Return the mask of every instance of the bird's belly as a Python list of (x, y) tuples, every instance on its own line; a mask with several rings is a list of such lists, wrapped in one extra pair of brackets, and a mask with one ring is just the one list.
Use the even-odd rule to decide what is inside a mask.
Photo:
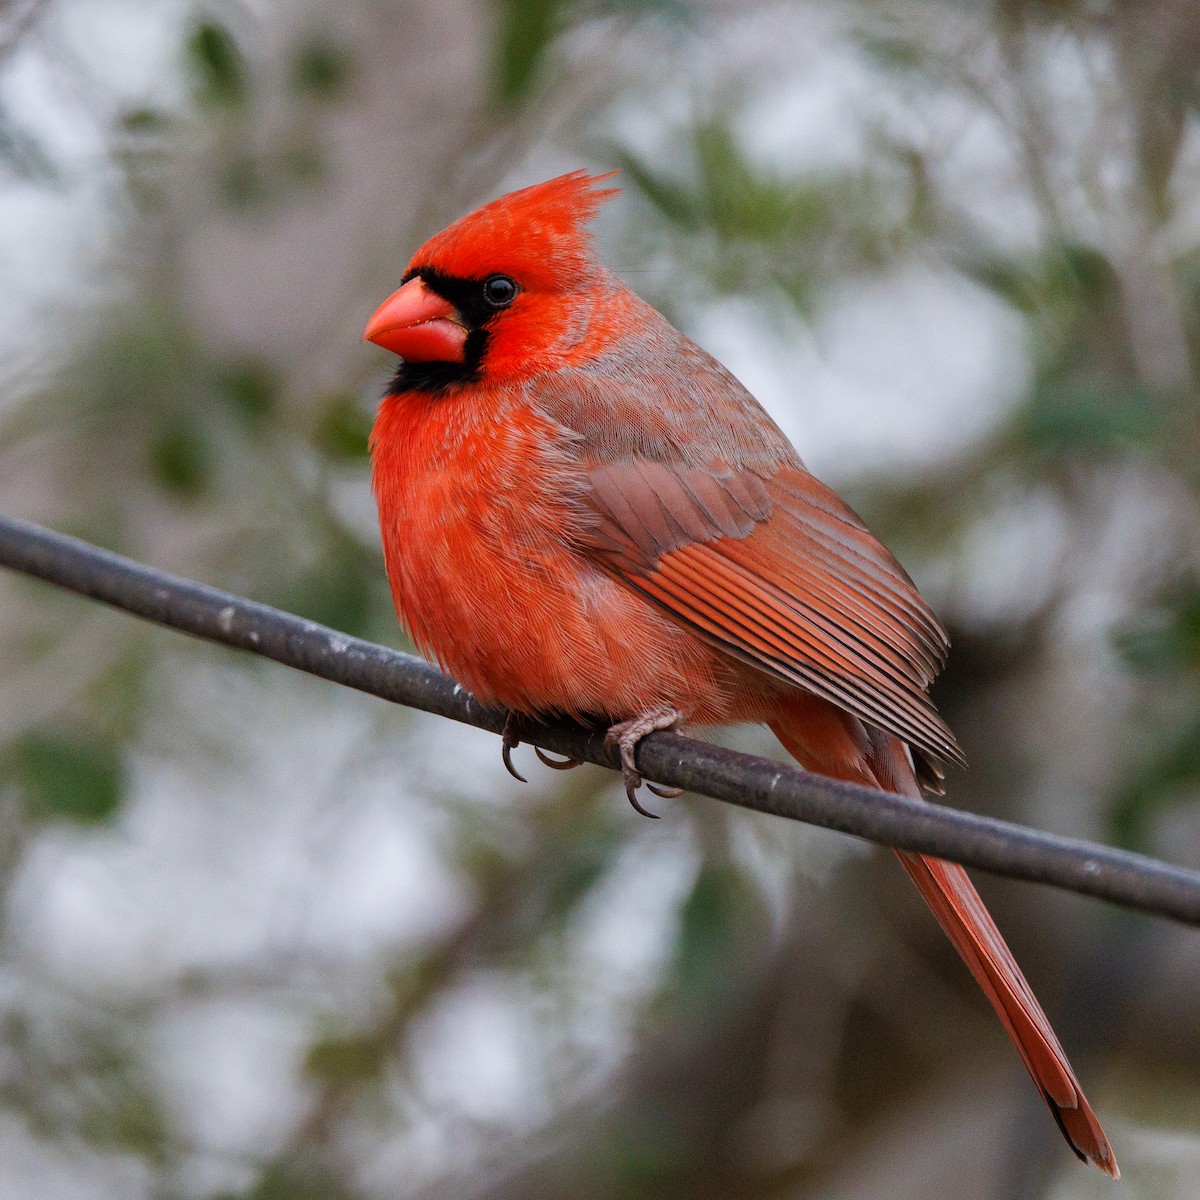
[(621, 717), (664, 705), (679, 706), (692, 689), (688, 683), (698, 675), (711, 676), (710, 651), (640, 597), (581, 559), (567, 546), (517, 539), (497, 544), (443, 521), (431, 538), (410, 527), (398, 536), (400, 564), (391, 570), (398, 610), (418, 646), (458, 681), (485, 700), (527, 713)]
[(474, 425), (444, 401), (402, 426), (406, 411), (398, 405), (381, 410), (375, 449), (375, 482), (388, 575), (399, 616), (420, 649), (480, 698), (525, 713), (620, 719), (668, 706), (701, 723), (764, 718), (764, 678), (726, 657), (630, 587), (608, 576), (571, 546), (571, 532), (579, 519), (570, 502), (570, 481), (555, 476), (549, 428), (521, 416)]

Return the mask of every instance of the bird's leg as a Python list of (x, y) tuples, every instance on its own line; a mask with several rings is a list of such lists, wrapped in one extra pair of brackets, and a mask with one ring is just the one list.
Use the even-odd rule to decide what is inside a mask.
[[(610, 728), (605, 739), (605, 745), (609, 753), (618, 750), (627, 797), (633, 808), (642, 815), (653, 818), (658, 815), (647, 811), (639, 802), (635, 794), (644, 782), (636, 766), (634, 759), (635, 750), (640, 741), (654, 731), (678, 729), (683, 716), (677, 709), (663, 708), (617, 724)], [(647, 787), (655, 794), (664, 798), (675, 798), (684, 793), (682, 788), (662, 788), (647, 782)]]
[[(510, 709), (507, 714), (502, 734), (502, 759), (506, 768), (512, 776), (522, 782), (529, 782), (515, 768), (510, 754), (522, 743), (522, 735), (528, 733), (528, 724), (526, 716)], [(567, 770), (581, 765), (579, 760), (569, 757), (557, 759), (551, 757), (539, 747), (534, 745), (535, 754), (544, 765), (556, 770)]]

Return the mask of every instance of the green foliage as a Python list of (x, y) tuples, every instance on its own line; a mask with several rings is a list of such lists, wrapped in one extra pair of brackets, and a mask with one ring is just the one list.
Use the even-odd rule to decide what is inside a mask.
[(289, 145), (285, 146), (275, 160), (275, 169), (282, 179), (300, 189), (313, 188), (325, 178), (328, 168), (327, 156), (318, 144), (307, 138), (298, 138)]
[(1194, 410), (1194, 397), (1149, 382), (1138, 370), (1116, 266), (1102, 251), (1076, 241), (1053, 242), (1033, 261), (983, 256), (965, 262), (966, 272), (1024, 314), (1028, 320), (1034, 371), (1033, 386), (1009, 425), (1013, 441), (1008, 448), (1025, 474), (1034, 474), (1057, 462), (1100, 458), (1113, 459), (1132, 454), (1156, 456), (1166, 464), (1178, 458), (1177, 440), (1186, 436)]
[(293, 53), (289, 70), (290, 87), (297, 93), (323, 103), (331, 103), (344, 99), (352, 81), (354, 70), (353, 56), (349, 48), (328, 38), (313, 36), (303, 41)]
[(1152, 389), (1134, 382), (1126, 383), (1068, 378), (1049, 380), (1035, 388), (1026, 405), (1014, 422), (1015, 435), (1033, 451), (1057, 457), (1075, 454), (1105, 455), (1140, 446), (1153, 446), (1164, 432), (1163, 399)]
[(357, 1194), (338, 1173), (316, 1166), (303, 1167), (290, 1163), (274, 1163), (269, 1165), (250, 1189), (237, 1195), (227, 1194), (216, 1200), (350, 1200)]
[(557, 857), (547, 887), (546, 908), (555, 915), (555, 922), (560, 923), (574, 912), (581, 901), (588, 895), (611, 866), (614, 858), (623, 845), (619, 830), (611, 822), (601, 821), (580, 829), (577, 836), (565, 840), (564, 853)]
[(553, 39), (561, 13), (565, 6), (564, 0), (497, 0), (498, 33), (494, 51), (494, 86), (498, 99), (507, 104), (513, 104), (525, 98), (532, 90), (547, 50)]
[(1114, 646), (1130, 670), (1139, 675), (1139, 685), (1173, 697), (1173, 712), (1160, 714), (1143, 723), (1140, 753), (1135, 752), (1124, 782), (1113, 797), (1108, 814), (1111, 836), (1122, 845), (1147, 849), (1155, 819), (1171, 805), (1200, 794), (1200, 581), (1187, 577), (1171, 586), (1158, 602), (1124, 624), (1114, 635)]
[(246, 104), (250, 91), (249, 71), (237, 42), (226, 27), (214, 21), (206, 20), (195, 24), (186, 44), (186, 57), (194, 78), (194, 90), (197, 101), (204, 107), (240, 108)]
[(368, 454), (368, 440), (374, 418), (363, 404), (361, 397), (351, 392), (334, 392), (319, 402), (319, 416), (313, 434), (313, 445), (324, 457), (336, 462), (365, 461)]
[(217, 368), (213, 383), (219, 396), (223, 398), (241, 421), (250, 429), (257, 430), (276, 412), (280, 397), (281, 383), (277, 370), (264, 358), (250, 356), (228, 362)]
[(322, 1037), (310, 1045), (304, 1061), (304, 1071), (315, 1079), (338, 1086), (377, 1082), (383, 1074), (391, 1048), (387, 1039), (375, 1030), (365, 1032)]
[(613, 1139), (600, 1148), (598, 1172), (604, 1191), (598, 1190), (592, 1194), (632, 1199), (646, 1197), (681, 1199), (694, 1194), (697, 1148), (682, 1131), (672, 1127), (669, 1114), (656, 1113), (650, 1115), (636, 1126), (622, 1125)]
[(622, 169), (624, 182), (652, 205), (675, 241), (672, 248), (718, 293), (762, 294), (765, 285), (774, 285), (802, 313), (810, 312), (821, 285), (828, 278), (875, 268), (907, 239), (914, 189), (910, 165), (885, 187), (865, 173), (839, 172), (791, 176), (760, 164), (748, 155), (731, 113), (724, 113), (698, 121), (679, 134), (689, 162), (685, 173), (674, 173), (625, 148), (612, 151)]
[(701, 868), (681, 909), (673, 969), (674, 988), (684, 1012), (701, 1014), (718, 1007), (734, 995), (743, 983), (748, 947), (758, 944), (765, 916), (761, 899), (744, 872), (727, 863), (706, 863)]
[(1165, 808), (1185, 798), (1195, 799), (1200, 793), (1200, 707), (1196, 707), (1191, 719), (1171, 737), (1160, 739), (1145, 761), (1138, 763), (1125, 787), (1116, 794), (1109, 810), (1109, 826), (1113, 838), (1121, 845), (1139, 849), (1147, 848), (1153, 821)]
[(889, 23), (859, 31), (856, 37), (856, 44), (877, 64), (891, 71), (904, 74), (923, 73), (926, 65), (921, 49), (899, 22), (893, 25)]
[(1099, 313), (1108, 311), (1119, 298), (1119, 281), (1111, 263), (1101, 251), (1083, 243), (1068, 240), (1048, 246), (1033, 263), (998, 255), (972, 255), (961, 264), (966, 272), (1042, 325), (1051, 319), (1073, 331), (1086, 327), (1086, 317), (1091, 316), (1093, 323)]
[(1116, 632), (1114, 639), (1117, 650), (1132, 669), (1151, 676), (1188, 669), (1196, 671), (1200, 679), (1200, 580), (1188, 579), (1174, 586), (1158, 606), (1149, 606)]
[(6, 748), (0, 758), (0, 778), (16, 784), (27, 812), (36, 819), (59, 818), (86, 824), (105, 822), (112, 818), (121, 806), (126, 790), (125, 768), (117, 744), (93, 731), (37, 730), (21, 735)]
[(234, 150), (219, 167), (217, 174), (217, 187), (219, 196), (231, 210), (249, 210), (263, 205), (271, 195), (270, 181), (262, 161), (256, 156), (245, 150)]
[(693, 189), (686, 184), (672, 180), (669, 176), (630, 151), (617, 149), (615, 153), (620, 165), (623, 184), (640, 192), (671, 225), (690, 233), (698, 232), (704, 223)]
[(138, 1155), (153, 1163), (162, 1163), (166, 1158), (170, 1135), (161, 1106), (152, 1092), (127, 1078), (119, 1078), (107, 1094), (99, 1096), (82, 1117), (80, 1133), (85, 1140), (106, 1150)]
[(203, 498), (211, 486), (214, 467), (214, 454), (207, 435), (197, 421), (187, 414), (176, 414), (170, 427), (164, 429), (149, 445), (148, 474), (164, 491), (180, 501), (194, 502)]
[(202, 111), (227, 118), (211, 122), (219, 136), (213, 145), (210, 172), (219, 201), (231, 211), (259, 216), (268, 208), (295, 200), (327, 179), (330, 156), (315, 106), (326, 107), (346, 97), (353, 74), (353, 56), (348, 48), (326, 37), (314, 35), (302, 37), (287, 62), (288, 89), (294, 99), (268, 144), (252, 136), (256, 114), (249, 103), (253, 93), (253, 75), (233, 35), (225, 26), (209, 21), (197, 25), (187, 41), (186, 54), (193, 72), (195, 101)]
[(146, 715), (147, 680), (152, 674), (155, 662), (154, 652), (148, 639), (139, 638), (96, 677), (86, 692), (86, 699), (92, 712), (102, 714), (104, 731), (118, 742), (127, 742), (138, 735)]
[(376, 600), (386, 592), (379, 558), (346, 536), (334, 535), (327, 544), (325, 552), (309, 569), (285, 588), (278, 602), (281, 607), (312, 620), (358, 636), (370, 634), (372, 617), (383, 605)]
[(621, 155), (621, 165), (631, 182), (670, 221), (688, 234), (708, 230), (725, 242), (765, 242), (784, 250), (797, 237), (816, 237), (829, 230), (834, 210), (831, 192), (810, 181), (788, 181), (751, 163), (726, 120), (719, 117), (699, 123), (691, 132), (694, 180), (686, 185), (675, 181), (647, 162), (627, 152)]
[(183, 316), (171, 306), (148, 303), (117, 308), (82, 347), (73, 365), (76, 378), (86, 380), (78, 399), (87, 412), (105, 420), (136, 413), (143, 421), (147, 413), (171, 412), (194, 397), (202, 377), (201, 354)]
[(148, 106), (137, 106), (122, 111), (119, 117), (119, 123), (123, 132), (131, 136), (140, 137), (164, 134), (170, 127), (170, 121), (160, 109)]

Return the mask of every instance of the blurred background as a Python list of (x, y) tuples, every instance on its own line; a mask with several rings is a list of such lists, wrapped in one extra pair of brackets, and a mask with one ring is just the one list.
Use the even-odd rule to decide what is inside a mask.
[[(596, 224), (602, 254), (632, 285), (735, 371), (780, 421), (816, 473), (840, 489), (899, 554), (950, 628), (955, 648), (936, 696), (973, 765), (948, 781), (951, 804), (1200, 864), (1200, 11), (1188, 0), (1022, 0), (683, 4), (682, 0), (359, 0), (0, 0), (0, 509), (370, 638), (403, 646), (387, 593), (368, 483), (366, 435), (392, 360), (358, 336), (422, 239), (485, 198), (577, 167), (620, 168), (623, 193)], [(1101, 1112), (1125, 1174), (1116, 1186), (1070, 1156), (986, 1003), (889, 855), (849, 840), (692, 798), (661, 803), (658, 823), (631, 813), (614, 775), (590, 767), (558, 776), (519, 752), (530, 787), (503, 773), (496, 739), (145, 625), (7, 574), (0, 588), (0, 1191), (19, 1200), (327, 1200), (577, 1198), (1195, 1198), (1200, 1178), (1200, 945), (1194, 932), (1036, 887), (979, 880)], [(772, 753), (767, 735), (742, 730), (735, 745)]]

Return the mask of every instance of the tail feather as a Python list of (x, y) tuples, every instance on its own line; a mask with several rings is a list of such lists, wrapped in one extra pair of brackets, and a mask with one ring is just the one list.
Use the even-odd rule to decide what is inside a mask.
[[(965, 871), (959, 865), (899, 849), (896, 855), (994, 1008), (1072, 1150), (1083, 1160), (1092, 1162), (1115, 1179), (1120, 1176), (1113, 1151), (1042, 1008)], [(771, 727), (786, 748), (806, 769), (887, 790), (920, 797), (911, 759), (900, 742), (891, 735), (865, 729), (858, 720), (812, 697), (800, 697)]]
[(907, 851), (895, 853), (994, 1008), (1072, 1149), (1082, 1160), (1091, 1161), (1115, 1178), (1120, 1174), (1111, 1147), (1048, 1020), (998, 930), (962, 867)]

